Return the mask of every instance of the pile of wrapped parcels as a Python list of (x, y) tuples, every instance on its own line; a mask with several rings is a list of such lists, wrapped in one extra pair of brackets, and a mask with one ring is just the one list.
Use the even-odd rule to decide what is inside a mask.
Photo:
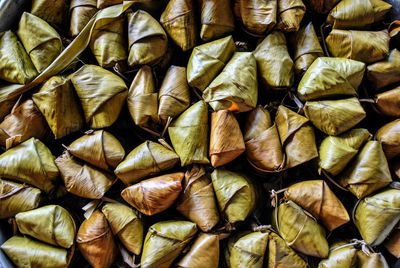
[(13, 28), (0, 34), (0, 220), (2, 230), (8, 237), (0, 248), (17, 267), (158, 267), (204, 268), (231, 267), (318, 267), (322, 268), (387, 267), (395, 264), (400, 255), (400, 167), (400, 77), (400, 6), (397, 1), (369, 0), (98, 0), (34, 0)]

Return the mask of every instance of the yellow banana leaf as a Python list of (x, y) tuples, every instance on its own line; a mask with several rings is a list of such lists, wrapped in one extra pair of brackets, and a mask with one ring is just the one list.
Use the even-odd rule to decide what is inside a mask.
[(186, 73), (186, 68), (172, 65), (168, 69), (160, 88), (159, 95), (158, 97), (159, 101), (158, 115), (160, 119), (164, 121), (171, 117), (173, 118), (179, 115), (189, 107), (190, 103), (190, 94), (189, 87), (187, 82)]
[(166, 53), (168, 46), (168, 40), (167, 35), (159, 22), (146, 12), (138, 9), (137, 11), (128, 13), (128, 36), (129, 50), (128, 63), (131, 67), (139, 65), (150, 65), (157, 64)]
[(280, 170), (285, 165), (279, 134), (276, 125), (271, 120), (269, 112), (261, 106), (258, 106), (249, 113), (245, 122), (245, 135), (244, 135), (246, 150), (245, 152), (248, 159), (252, 165), (262, 170), (269, 171), (273, 171)]
[(199, 1), (201, 8), (201, 23), (200, 38), (207, 42), (215, 39), (220, 38), (228, 34), (234, 30), (234, 23), (230, 0), (202, 0)]
[(232, 56), (236, 49), (232, 36), (228, 36), (223, 38), (207, 43), (201, 45), (194, 48), (188, 62), (187, 69), (187, 80), (190, 86), (202, 91), (206, 88), (219, 73)]
[(108, 132), (103, 130), (99, 130), (83, 136), (72, 142), (68, 148), (68, 151), (73, 155), (95, 166), (107, 171), (113, 171), (123, 159), (125, 155), (125, 151), (120, 143), (113, 135)]
[(357, 156), (343, 172), (339, 179), (339, 183), (344, 187), (351, 191), (356, 197), (360, 199), (388, 185), (392, 180), (388, 164), (380, 142), (378, 141), (368, 141), (362, 148)]
[(69, 1), (65, 0), (56, 0), (58, 1), (50, 0), (32, 0), (32, 7), (30, 13), (44, 20), (49, 23), (49, 24), (59, 28), (64, 28), (64, 24), (68, 17), (68, 9)]
[(146, 236), (143, 248), (143, 253), (141, 259), (141, 268), (150, 268), (154, 267), (161, 268), (168, 268), (172, 263), (180, 254), (197, 232), (196, 224), (188, 221), (165, 221), (154, 224), (150, 227)]
[(24, 12), (19, 23), (17, 34), (37, 71), (40, 73), (46, 69), (59, 55), (63, 49), (61, 38), (57, 32), (45, 21), (36, 16), (26, 12)]
[(356, 208), (355, 213), (355, 224), (365, 242), (373, 246), (381, 244), (397, 224), (400, 219), (400, 190), (394, 189), (389, 189), (362, 199)]
[(313, 124), (316, 127), (323, 132), (329, 135), (338, 135), (347, 131), (356, 125), (366, 117), (366, 114), (357, 98), (353, 97), (353, 98), (334, 100), (308, 101), (305, 103), (304, 110), (306, 116)]
[(325, 231), (323, 227), (319, 225), (316, 221), (305, 213), (300, 206), (289, 200), (287, 202), (280, 204), (278, 208), (277, 217), (275, 217), (276, 213), (274, 209), (273, 214), (273, 224), (275, 229), (279, 231), (280, 236), (285, 240), (287, 245), (304, 254), (320, 258), (327, 258), (329, 251), (329, 246), (325, 236)]
[(342, 171), (358, 152), (360, 148), (366, 141), (370, 139), (372, 135), (368, 131), (367, 129), (356, 128), (342, 134), (338, 136), (329, 136), (324, 139), (321, 144), (319, 148), (319, 165), (322, 170), (324, 170), (333, 175), (338, 175)]
[(277, 127), (281, 143), (285, 150), (286, 161), (285, 168), (291, 168), (311, 160), (318, 157), (318, 153), (315, 140), (315, 136), (313, 127), (310, 124), (308, 119), (294, 112), (282, 105), (280, 105), (275, 118), (275, 123)]
[(385, 59), (389, 54), (389, 42), (390, 38), (387, 30), (379, 31), (366, 31), (344, 30), (339, 30), (333, 29), (326, 39), (326, 43), (329, 51), (332, 57), (339, 57), (361, 61), (367, 63), (373, 63)]
[(255, 34), (263, 35), (271, 31), (277, 22), (277, 13), (278, 5), (277, 0), (236, 0), (235, 4), (239, 10), (240, 20), (248, 31)]
[(47, 147), (41, 141), (34, 138), (32, 138), (24, 142), (0, 155), (0, 176), (11, 179), (30, 184), (48, 193), (54, 189), (57, 178), (60, 172), (54, 162), (55, 158)]
[(318, 268), (350, 268), (357, 267), (358, 262), (357, 257), (357, 249), (352, 245), (345, 246), (349, 243), (343, 242), (335, 243), (330, 247), (329, 256), (325, 259), (321, 260), (318, 265)]
[(203, 267), (212, 268), (218, 268), (219, 260), (219, 239), (217, 235), (204, 233), (200, 233), (196, 240), (195, 240), (188, 253), (177, 263), (177, 267), (182, 268), (205, 268)]
[(219, 74), (203, 92), (203, 99), (216, 111), (230, 108), (234, 102), (238, 106), (239, 112), (245, 112), (254, 108), (257, 104), (258, 95), (257, 72), (257, 66), (255, 58), (251, 52), (236, 52), (232, 57), (220, 74)]
[(242, 133), (238, 122), (232, 112), (228, 110), (220, 110), (211, 114), (211, 123), (210, 146), (210, 153), (211, 165), (214, 167), (218, 167), (226, 164), (232, 161), (245, 151), (245, 146)]
[(302, 259), (294, 250), (289, 247), (283, 239), (273, 232), (270, 232), (269, 236), (268, 249), (268, 268), (278, 268), (282, 267), (291, 268), (304, 268), (308, 267), (307, 262)]
[(142, 213), (149, 216), (159, 213), (169, 208), (175, 201), (178, 197), (182, 189), (181, 182), (184, 176), (184, 172), (178, 172), (147, 179), (135, 184), (124, 189), (121, 193), (123, 199)]
[(357, 90), (363, 79), (365, 68), (365, 64), (359, 61), (341, 58), (321, 57), (314, 61), (299, 83), (297, 91), (300, 97), (304, 100), (310, 100), (328, 97), (344, 95), (357, 96)]
[(125, 16), (121, 15), (121, 16), (110, 21), (104, 24), (97, 23), (94, 28), (91, 36), (90, 45), (91, 50), (95, 57), (98, 63), (101, 67), (108, 68), (112, 67), (119, 63), (125, 62), (127, 59), (127, 53), (126, 42), (124, 34), (124, 28)]
[[(38, 92), (32, 95), (32, 99), (45, 118), (56, 139), (61, 138), (79, 130), (83, 127), (84, 122), (82, 112), (75, 95), (73, 87), (70, 78), (67, 78), (59, 76), (54, 76), (44, 83)], [(35, 128), (39, 128), (36, 125)]]
[(244, 221), (254, 208), (256, 200), (256, 193), (253, 185), (247, 178), (237, 173), (222, 169), (215, 169), (211, 175), (212, 183), (217, 200), (219, 209), (223, 216), (228, 222), (233, 224), (240, 221)]
[(157, 99), (158, 95), (155, 91), (155, 87), (153, 75), (151, 67), (144, 65), (146, 66), (141, 67), (135, 77), (129, 89), (127, 100), (127, 105), (131, 116), (133, 120), (136, 125), (146, 127), (153, 128), (157, 121), (158, 123), (158, 118), (157, 111), (158, 103)]
[(17, 37), (11, 30), (0, 33), (0, 79), (13, 83), (22, 84), (27, 84), (31, 82), (37, 75), (37, 71), (25, 49)]
[(0, 219), (3, 219), (15, 216), (17, 213), (27, 211), (34, 209), (38, 207), (41, 200), (41, 191), (36, 188), (30, 187), (26, 185), (13, 182), (2, 179), (0, 179)]
[(107, 203), (103, 206), (102, 211), (109, 223), (112, 231), (114, 235), (117, 235), (122, 244), (130, 251), (136, 255), (140, 255), (142, 248), (144, 233), (143, 235), (144, 229), (143, 222), (141, 218), (139, 213), (132, 209), (120, 203)]
[(39, 240), (52, 245), (65, 248), (70, 248), (74, 242), (76, 229), (74, 221), (68, 211), (62, 207), (57, 205), (49, 205), (29, 211), (18, 213), (15, 217), (18, 228), (22, 234), (29, 235)]
[(219, 215), (215, 197), (213, 187), (210, 180), (206, 174), (203, 167), (194, 164), (190, 170), (186, 171), (182, 186), (183, 189), (180, 197), (177, 203), (177, 210), (194, 223), (204, 232), (209, 232), (219, 221)]
[(123, 3), (123, 0), (97, 0), (97, 8), (99, 9), (103, 9), (110, 6), (117, 5)]
[(70, 22), (69, 35), (73, 37), (77, 36), (83, 29), (85, 26), (98, 10), (97, 9), (97, 1), (95, 0), (71, 0), (70, 7)]
[(17, 236), (13, 236), (1, 245), (1, 248), (17, 267), (31, 267), (54, 268), (64, 268), (68, 267), (68, 253), (66, 249), (52, 246), (45, 243), (40, 242), (31, 239), (27, 237)]
[(286, 32), (298, 31), (300, 27), (300, 24), (302, 20), (306, 10), (306, 8), (302, 1), (303, 0), (278, 0), (278, 13), (279, 17), (278, 22), (276, 26), (277, 29)]
[(182, 166), (193, 164), (208, 164), (207, 151), (208, 143), (207, 139), (208, 135), (208, 105), (203, 101), (199, 101), (191, 106), (176, 119), (173, 121), (168, 129), (169, 136), (172, 144), (176, 152), (180, 159)]
[(377, 140), (381, 142), (385, 155), (388, 160), (392, 159), (400, 154), (400, 119), (397, 119), (393, 121), (386, 124), (379, 129), (376, 135)]
[(88, 219), (83, 221), (78, 231), (76, 241), (80, 252), (93, 268), (105, 268), (110, 267), (118, 253), (118, 249), (106, 218), (100, 210), (95, 210)]
[(389, 266), (384, 256), (380, 253), (370, 253), (370, 256), (366, 255), (363, 251), (358, 251), (357, 254), (358, 260), (358, 264), (360, 268), (389, 268)]
[(49, 137), (50, 131), (48, 127), (45, 119), (39, 110), (31, 99), (28, 99), (18, 106), (8, 115), (5, 118), (0, 124), (0, 141), (3, 146), (9, 147), (14, 146), (29, 139), (33, 137), (44, 140), (45, 138)]
[(172, 168), (179, 162), (179, 158), (176, 153), (155, 142), (149, 141), (145, 141), (130, 152), (126, 157), (116, 168), (114, 172), (118, 178), (119, 178), (127, 185), (134, 183), (145, 177), (152, 176)]
[(361, 0), (357, 1), (349, 0), (343, 0), (336, 5), (334, 9), (330, 12), (327, 18), (327, 23), (332, 24), (334, 29), (362, 29), (384, 19), (386, 13), (390, 11), (392, 5), (381, 0)]
[(81, 102), (85, 117), (86, 123), (90, 125), (91, 128), (103, 128), (112, 125), (118, 117), (127, 96), (127, 87), (123, 79), (109, 71), (98, 66), (92, 65), (85, 65), (71, 75), (71, 80), (74, 86), (78, 96)]
[(296, 75), (301, 76), (306, 72), (313, 62), (318, 58), (324, 56), (324, 53), (320, 44), (313, 25), (311, 22), (306, 25), (302, 27), (289, 38), (289, 42), (294, 49), (293, 55), (294, 65)]
[(103, 172), (95, 168), (77, 161), (67, 153), (65, 153), (57, 158), (55, 162), (60, 171), (62, 179), (64, 182), (67, 191), (75, 195), (85, 198), (94, 199), (98, 199), (102, 198), (112, 185), (115, 179), (115, 177), (111, 174)]
[(242, 237), (236, 241), (232, 248), (230, 256), (230, 266), (233, 267), (261, 268), (263, 264), (265, 251), (268, 245), (269, 232), (253, 232)]
[(256, 48), (254, 52), (254, 55), (257, 61), (258, 73), (262, 82), (268, 87), (277, 90), (292, 87), (294, 80), (294, 65), (287, 48), (285, 35), (281, 32), (275, 31), (268, 35)]
[(169, 1), (163, 13), (161, 14), (160, 21), (166, 31), (173, 41), (184, 51), (190, 50), (196, 45), (197, 37), (197, 27), (195, 17), (195, 10), (193, 6), (194, 4), (192, 0), (173, 0)]
[(324, 14), (329, 12), (340, 0), (308, 0), (309, 4), (309, 5), (313, 11)]
[(350, 218), (347, 211), (341, 202), (331, 190), (325, 181), (321, 180), (308, 180), (291, 185), (285, 192), (285, 198), (294, 202), (313, 215), (317, 220), (321, 221), (328, 230), (331, 231), (350, 221)]
[(376, 95), (375, 99), (376, 105), (378, 109), (383, 115), (395, 117), (400, 117), (400, 87), (397, 87), (393, 89)]
[(400, 81), (400, 53), (397, 49), (393, 49), (390, 53), (387, 59), (370, 65), (367, 68), (367, 78), (370, 84), (373, 89), (379, 90), (389, 85), (396, 83)]

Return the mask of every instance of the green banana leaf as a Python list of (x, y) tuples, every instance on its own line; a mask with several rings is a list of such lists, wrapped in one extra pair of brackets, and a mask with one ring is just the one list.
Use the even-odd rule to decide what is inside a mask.
[(68, 19), (68, 15), (69, 1), (65, 0), (56, 0), (58, 1), (50, 0), (32, 0), (32, 7), (30, 13), (44, 20), (49, 23), (49, 24), (59, 28), (64, 28), (65, 21)]
[(276, 26), (277, 29), (286, 32), (298, 31), (300, 27), (300, 24), (302, 20), (306, 10), (306, 8), (302, 1), (303, 0), (278, 0), (278, 13), (279, 17), (278, 22)]
[(278, 0), (236, 0), (235, 5), (234, 12), (237, 8), (237, 11), (239, 19), (242, 23), (246, 30), (254, 34), (263, 35), (271, 31), (277, 22), (277, 18)]
[(70, 22), (69, 35), (73, 37), (77, 36), (83, 29), (85, 26), (98, 10), (97, 9), (97, 0), (71, 0), (70, 7)]
[(199, 0), (199, 6), (201, 11), (201, 15), (200, 19), (201, 21), (200, 38), (207, 42), (215, 39), (220, 38), (228, 34), (234, 30), (234, 25), (233, 14), (231, 8), (231, 0)]
[(400, 155), (400, 137), (399, 139), (400, 131), (400, 119), (397, 119), (384, 125), (379, 129), (376, 135), (377, 140), (381, 142), (385, 155), (388, 160), (392, 159), (399, 155)]
[(384, 256), (380, 253), (370, 253), (370, 255), (367, 255), (363, 252), (358, 250), (357, 254), (359, 266), (361, 268), (389, 268), (389, 266)]
[(263, 264), (265, 252), (268, 246), (269, 232), (253, 232), (242, 237), (235, 242), (232, 248), (230, 256), (230, 267), (242, 267), (261, 268)]
[(396, 83), (400, 81), (400, 53), (397, 49), (393, 49), (390, 53), (387, 59), (372, 64), (367, 67), (367, 78), (373, 89), (379, 90), (385, 87)]
[(244, 231), (237, 232), (230, 236), (226, 241), (223, 248), (224, 258), (225, 263), (224, 263), (226, 267), (231, 268), (232, 268), (230, 264), (230, 258), (233, 247), (236, 242), (237, 241), (242, 237), (246, 235), (252, 233), (248, 230), (244, 230)]
[(271, 231), (269, 235), (268, 250), (268, 268), (278, 268), (282, 267), (289, 268), (304, 268), (308, 267), (307, 262), (300, 257), (293, 249), (289, 247), (283, 239), (278, 235)]
[(357, 257), (357, 249), (352, 245), (348, 243), (344, 242), (339, 242), (331, 245), (329, 252), (329, 256), (325, 259), (321, 260), (318, 265), (318, 268), (350, 268), (357, 267), (358, 262)]

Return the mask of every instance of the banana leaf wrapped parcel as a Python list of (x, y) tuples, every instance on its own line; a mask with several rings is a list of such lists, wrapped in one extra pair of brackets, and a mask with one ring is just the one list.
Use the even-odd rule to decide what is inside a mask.
[(344, 242), (333, 243), (330, 247), (329, 252), (329, 256), (325, 259), (321, 260), (318, 265), (318, 268), (348, 268), (357, 267), (357, 250), (353, 244)]
[(27, 211), (34, 209), (38, 207), (41, 200), (41, 192), (39, 189), (25, 185), (2, 179), (0, 179), (0, 219), (3, 219), (15, 216), (17, 213)]
[(167, 209), (173, 204), (178, 197), (182, 189), (181, 182), (184, 176), (184, 172), (177, 172), (175, 173), (167, 174), (141, 181), (124, 189), (121, 193), (121, 195), (125, 201), (142, 213), (148, 216), (151, 216)]
[(340, 135), (336, 136), (329, 136), (324, 139), (321, 143), (319, 149), (319, 163), (320, 171), (322, 170), (327, 172), (335, 176), (338, 175), (357, 154), (359, 150), (372, 136), (367, 129), (356, 128), (348, 131)]
[(245, 153), (248, 160), (252, 166), (265, 171), (279, 171), (284, 167), (285, 163), (281, 142), (276, 124), (273, 124), (270, 114), (266, 109), (259, 105), (255, 109), (248, 113), (245, 123), (244, 134), (244, 138), (246, 150)]
[(200, 230), (204, 232), (209, 232), (219, 221), (219, 214), (214, 193), (213, 186), (203, 167), (194, 164), (193, 167), (185, 173), (182, 185), (182, 192), (177, 203), (177, 210), (191, 221), (197, 224)]
[(203, 101), (199, 101), (191, 106), (176, 119), (173, 121), (168, 129), (170, 139), (176, 153), (179, 156), (182, 167), (191, 164), (208, 164), (209, 162), (207, 156), (208, 140), (208, 105)]
[(228, 36), (223, 38), (197, 46), (193, 50), (188, 62), (187, 67), (187, 80), (189, 85), (203, 92), (205, 89), (219, 73), (232, 56), (236, 49), (232, 36)]
[(176, 153), (153, 141), (145, 141), (130, 152), (126, 157), (116, 168), (114, 172), (118, 178), (119, 178), (127, 185), (134, 183), (145, 177), (155, 175), (172, 168), (179, 163), (179, 157)]
[(227, 110), (220, 110), (211, 114), (211, 123), (210, 146), (210, 153), (209, 151), (212, 167), (217, 167), (221, 166), (232, 161), (245, 151), (245, 146), (242, 133), (239, 124), (237, 120), (231, 111)]
[(106, 218), (100, 210), (95, 210), (88, 219), (83, 221), (78, 231), (76, 241), (79, 249), (85, 259), (95, 268), (106, 268), (111, 266), (115, 259), (118, 253), (118, 249), (111, 230)]
[(362, 62), (349, 59), (326, 57), (319, 57), (313, 62), (300, 81), (298, 87), (297, 91), (300, 98), (307, 101), (309, 100), (346, 95), (351, 96), (357, 96), (357, 91), (362, 81), (365, 69), (365, 64)]
[(361, 200), (355, 209), (355, 224), (365, 242), (373, 246), (381, 244), (398, 223), (400, 219), (400, 190), (394, 189), (388, 189), (367, 197)]
[(310, 6), (312, 10), (318, 13), (323, 14), (327, 13), (341, 0), (308, 0)]
[(320, 225), (313, 218), (306, 214), (300, 206), (289, 200), (279, 205), (273, 211), (273, 222), (274, 229), (278, 231), (281, 237), (285, 240), (287, 245), (304, 254), (320, 258), (327, 258), (329, 251), (329, 246), (325, 236), (325, 229)]
[(286, 244), (285, 240), (278, 235), (273, 232), (269, 232), (268, 253), (268, 268), (277, 268), (281, 267), (296, 268), (304, 268), (308, 267), (307, 262), (301, 257), (291, 248)]
[(256, 59), (251, 52), (236, 52), (222, 71), (203, 92), (203, 99), (216, 111), (230, 108), (234, 102), (238, 107), (239, 112), (245, 112), (254, 108), (257, 104), (258, 94), (257, 71), (257, 66)]
[(66, 152), (58, 157), (55, 162), (60, 171), (62, 179), (65, 185), (67, 191), (73, 194), (84, 198), (93, 199), (99, 199), (103, 197), (105, 193), (109, 190), (115, 181), (115, 177), (111, 174), (102, 171), (89, 165), (82, 163), (78, 161), (72, 156)]
[(387, 86), (391, 85), (400, 81), (400, 53), (397, 49), (393, 49), (386, 60), (380, 61), (370, 65), (367, 68), (367, 78), (370, 83), (374, 89), (379, 90)]
[(336, 196), (325, 181), (321, 180), (308, 180), (291, 185), (285, 192), (285, 197), (287, 200), (291, 200), (313, 215), (318, 220), (326, 226), (329, 231), (331, 231), (350, 221), (350, 218), (347, 211), (340, 200)]
[(375, 101), (376, 107), (379, 111), (381, 113), (384, 115), (394, 117), (400, 117), (400, 87), (396, 87), (396, 88), (381, 93), (376, 95), (375, 97)]
[(201, 268), (205, 267), (210, 268), (218, 268), (219, 260), (219, 239), (218, 235), (205, 233), (200, 233), (194, 242), (189, 251), (177, 264), (177, 267), (182, 268)]
[(131, 67), (139, 65), (152, 65), (157, 64), (166, 53), (168, 46), (168, 40), (167, 35), (159, 22), (146, 12), (141, 10), (127, 13), (128, 23), (128, 42), (129, 48), (128, 63)]
[(385, 155), (388, 160), (392, 159), (399, 155), (400, 155), (400, 119), (397, 119), (384, 125), (379, 129), (376, 135), (377, 140), (381, 142)]
[(136, 255), (140, 255), (142, 248), (144, 233), (143, 235), (144, 229), (143, 222), (141, 218), (140, 213), (132, 209), (127, 206), (120, 203), (107, 203), (103, 206), (102, 211), (109, 223), (113, 234), (118, 236), (118, 237), (121, 242), (128, 250)]
[(31, 236), (39, 240), (52, 245), (65, 248), (69, 248), (73, 245), (75, 238), (76, 227), (73, 219), (67, 210), (60, 206), (56, 205), (48, 205), (32, 210), (18, 213), (15, 217), (18, 229), (22, 234)]
[(146, 268), (154, 267), (163, 268), (168, 268), (193, 238), (197, 232), (196, 224), (189, 221), (177, 221), (172, 220), (168, 221), (164, 221), (151, 225), (145, 238), (141, 260), (141, 267)]
[(48, 193), (49, 193), (54, 189), (59, 173), (58, 169), (54, 162), (55, 158), (47, 147), (41, 141), (34, 138), (32, 138), (12, 148), (0, 155), (0, 176), (11, 179), (30, 184)]
[(231, 2), (228, 0), (201, 0), (199, 1), (201, 8), (201, 21), (200, 38), (207, 42), (215, 39), (220, 38), (234, 30), (234, 22), (233, 15), (231, 7)]
[(84, 122), (82, 112), (74, 92), (74, 89), (70, 79), (60, 76), (54, 76), (46, 81), (37, 93), (32, 94), (33, 101), (46, 119), (47, 123), (54, 134), (55, 140), (82, 129)]
[(49, 23), (49, 24), (58, 28), (64, 28), (65, 25), (63, 25), (68, 17), (69, 0), (56, 0), (58, 1), (50, 0), (32, 0), (32, 7), (30, 13), (44, 20)]
[(125, 62), (128, 56), (127, 55), (126, 41), (124, 35), (124, 25), (125, 17), (122, 15), (118, 17), (111, 20), (109, 20), (105, 23), (101, 23), (97, 22), (92, 30), (92, 34), (90, 40), (90, 46), (91, 50), (100, 66), (106, 68), (113, 67), (120, 63)]
[(26, 12), (24, 12), (21, 17), (18, 28), (17, 33), (18, 36), (24, 46), (26, 51), (29, 55), (36, 70), (40, 73), (45, 70), (62, 51), (63, 47), (60, 35), (45, 21), (36, 16)]
[(384, 19), (385, 15), (389, 12), (392, 6), (384, 1), (380, 0), (363, 0), (357, 1), (347, 0), (343, 0), (336, 5), (334, 9), (332, 9), (327, 18), (327, 23), (332, 24), (334, 29), (360, 29), (367, 27)]
[(55, 268), (64, 268), (68, 267), (68, 252), (65, 248), (61, 248), (37, 241), (24, 236), (13, 236), (5, 242), (0, 247), (12, 261), (17, 267), (32, 267)]
[(253, 232), (238, 239), (234, 244), (230, 253), (230, 267), (242, 267), (257, 268), (261, 268), (264, 260), (264, 256), (268, 245), (269, 236), (269, 232)]
[(253, 34), (262, 35), (271, 31), (277, 22), (277, 17), (278, 1), (276, 0), (236, 0), (234, 5), (234, 10), (235, 14), (239, 19), (242, 23), (245, 29)]
[(293, 60), (294, 62), (295, 74), (301, 76), (305, 72), (306, 72), (313, 62), (318, 58), (324, 56), (322, 48), (320, 44), (313, 25), (311, 21), (305, 26), (302, 27), (289, 38), (289, 42), (294, 49)]
[(326, 100), (306, 101), (304, 108), (304, 112), (306, 116), (313, 124), (316, 128), (329, 135), (339, 135), (347, 131), (356, 125), (366, 117), (366, 113), (356, 97), (336, 100)]
[(95, 0), (71, 0), (70, 7), (70, 22), (69, 35), (73, 37), (77, 36), (82, 30), (86, 25), (91, 18), (97, 11), (97, 1)]
[(50, 136), (50, 130), (47, 125), (46, 120), (43, 116), (40, 111), (31, 99), (27, 99), (19, 105), (16, 103), (14, 107), (10, 114), (6, 116), (0, 124), (0, 143), (7, 148), (12, 147), (33, 137), (39, 139), (44, 140)]
[(71, 75), (71, 79), (82, 106), (86, 123), (92, 128), (103, 128), (111, 125), (115, 122), (119, 115), (128, 93), (128, 89), (123, 79), (109, 71), (98, 66), (92, 65), (85, 65)]
[(359, 199), (360, 199), (388, 185), (392, 180), (388, 164), (380, 142), (378, 141), (368, 141), (363, 147), (353, 161), (348, 165), (339, 178), (339, 183), (351, 192)]
[(249, 179), (237, 173), (222, 169), (215, 169), (211, 174), (212, 183), (217, 200), (219, 209), (223, 218), (227, 220), (229, 223), (234, 224), (240, 221), (244, 221), (253, 210), (256, 202), (256, 194), (254, 186)]
[(278, 14), (279, 18), (277, 23), (276, 28), (285, 32), (299, 31), (300, 25), (305, 13), (306, 8), (302, 0), (278, 0)]
[(125, 154), (124, 149), (116, 137), (115, 137), (110, 133), (106, 131), (102, 130), (98, 130), (84, 135), (73, 142), (67, 147), (68, 152), (84, 161), (89, 163), (97, 167), (106, 171), (113, 171), (124, 158)]
[(160, 21), (164, 28), (171, 38), (183, 51), (187, 51), (193, 48), (196, 44), (198, 34), (197, 29), (194, 4), (194, 1), (190, 0), (172, 0), (168, 2), (168, 3), (163, 13), (161, 14)]
[(359, 266), (360, 267), (364, 268), (365, 267), (370, 268), (368, 267), (381, 268), (389, 268), (389, 266), (384, 256), (380, 253), (371, 253), (368, 255), (362, 251), (358, 251), (357, 254)]
[(290, 88), (294, 82), (294, 65), (288, 51), (285, 35), (281, 32), (275, 31), (265, 37), (263, 41), (257, 46), (254, 52), (253, 52), (257, 62), (258, 75), (261, 77), (261, 81), (268, 87), (276, 90)]
[(11, 30), (0, 33), (0, 79), (13, 83), (22, 84), (27, 84), (31, 82), (37, 75), (37, 71), (25, 49), (14, 33)]
[(365, 63), (373, 63), (385, 59), (389, 54), (389, 42), (390, 38), (387, 30), (379, 31), (367, 31), (345, 30), (341, 30), (333, 29), (326, 39), (326, 43), (331, 56), (336, 57), (341, 57), (361, 61)]

